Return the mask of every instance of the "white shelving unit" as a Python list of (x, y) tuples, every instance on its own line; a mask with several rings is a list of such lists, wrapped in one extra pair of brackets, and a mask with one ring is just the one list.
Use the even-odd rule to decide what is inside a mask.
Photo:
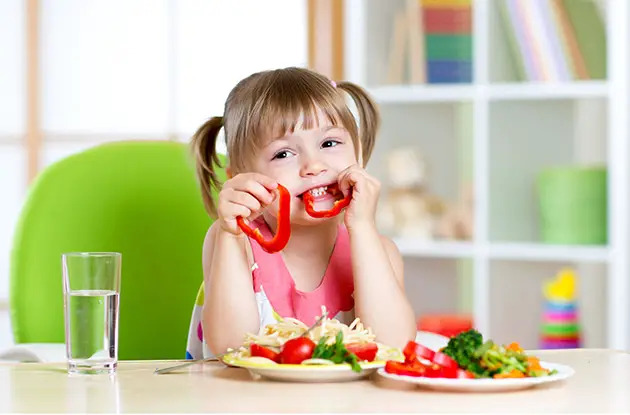
[[(518, 82), (506, 69), (506, 60), (511, 59), (494, 0), (473, 0), (473, 84), (384, 85), (394, 12), (405, 8), (405, 0), (345, 0), (345, 56), (346, 78), (366, 87), (380, 104), (383, 120), (381, 134), (369, 167), (376, 176), (383, 175), (382, 156), (393, 146), (413, 143), (421, 147), (431, 166), (430, 181), (432, 191), (454, 200), (462, 183), (462, 158), (475, 190), (474, 235), (473, 241), (428, 241), (409, 238), (394, 238), (406, 260), (407, 281), (412, 281), (409, 294), (417, 311), (463, 311), (439, 309), (433, 298), (433, 309), (423, 308), (423, 301), (434, 289), (428, 282), (425, 287), (415, 281), (430, 270), (433, 282), (452, 277), (459, 264), (468, 264), (469, 283), (458, 286), (471, 292), (470, 307), (477, 329), (499, 341), (520, 340), (528, 347), (537, 347), (541, 284), (563, 265), (575, 265), (580, 276), (580, 302), (587, 347), (630, 348), (630, 205), (628, 196), (630, 192), (630, 45), (630, 3), (626, 0), (606, 0), (608, 79), (553, 84)], [(536, 172), (548, 165), (568, 163), (605, 163), (608, 170), (608, 244), (603, 246), (551, 245), (538, 242), (536, 208), (532, 185)], [(468, 136), (469, 146), (461, 139)]]

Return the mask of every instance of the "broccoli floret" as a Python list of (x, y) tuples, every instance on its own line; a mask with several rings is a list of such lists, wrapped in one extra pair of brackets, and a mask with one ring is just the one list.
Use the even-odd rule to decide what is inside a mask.
[(459, 366), (471, 372), (476, 375), (483, 375), (486, 370), (479, 364), (479, 357), (474, 354), (483, 343), (482, 335), (477, 331), (472, 329), (451, 338), (443, 352), (455, 360)]

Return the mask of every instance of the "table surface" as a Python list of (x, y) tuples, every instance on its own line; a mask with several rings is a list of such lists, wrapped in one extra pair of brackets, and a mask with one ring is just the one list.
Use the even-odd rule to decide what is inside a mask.
[(599, 349), (577, 349), (533, 352), (544, 361), (565, 364), (575, 369), (576, 374), (568, 380), (521, 391), (488, 393), (471, 393), (435, 392), (408, 384), (387, 380), (376, 375), (371, 379), (341, 383), (312, 384), (276, 382), (253, 378), (246, 369), (229, 368), (215, 362), (195, 365), (174, 373), (158, 375), (153, 373), (155, 369), (170, 366), (179, 361), (120, 361), (116, 376), (96, 375), (68, 376), (65, 363), (0, 363), (0, 412), (18, 413), (39, 412), (123, 412), (168, 413), (189, 412), (484, 412), (630, 412), (630, 353)]

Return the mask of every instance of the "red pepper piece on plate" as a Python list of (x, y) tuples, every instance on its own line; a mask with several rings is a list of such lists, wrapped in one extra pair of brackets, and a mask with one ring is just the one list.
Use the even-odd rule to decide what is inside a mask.
[(409, 341), (403, 350), (403, 354), (407, 362), (410, 362), (416, 359), (421, 358), (429, 361), (433, 361), (435, 353), (434, 351), (424, 346), (413, 341)]
[(392, 374), (403, 376), (421, 377), (425, 376), (426, 371), (426, 367), (418, 362), (413, 364), (409, 363), (395, 361), (391, 360), (386, 362), (385, 371)]
[(376, 343), (369, 342), (371, 343), (351, 343), (346, 345), (346, 349), (351, 353), (355, 354), (358, 360), (372, 362), (376, 357), (378, 351), (378, 347)]
[[(318, 211), (314, 210), (314, 197), (309, 191), (302, 194), (306, 212), (311, 216), (315, 218), (326, 218), (333, 217), (340, 213), (342, 209), (346, 208), (349, 205), (352, 198), (351, 191), (349, 191), (348, 195), (335, 201), (333, 207), (328, 210)], [(343, 194), (336, 185), (329, 185), (327, 191), (334, 196), (343, 196)]]
[(279, 201), (279, 211), (277, 217), (277, 228), (275, 236), (269, 240), (265, 240), (259, 229), (252, 229), (245, 221), (242, 217), (237, 217), (237, 223), (244, 233), (258, 242), (261, 247), (267, 252), (272, 253), (281, 251), (286, 245), (290, 238), (290, 204), (291, 200), (289, 191), (283, 186), (278, 183)]
[(475, 377), (473, 373), (467, 370), (462, 369), (458, 369), (457, 372), (457, 378), (462, 379), (474, 379)]
[(280, 358), (281, 358), (280, 354), (266, 347), (254, 343), (250, 345), (250, 350), (251, 356), (256, 356), (266, 358), (271, 360), (277, 363), (280, 363)]
[(449, 356), (441, 352), (437, 352), (431, 361), (445, 368), (452, 369), (457, 369), (460, 367), (459, 366), (455, 360), (454, 360)]

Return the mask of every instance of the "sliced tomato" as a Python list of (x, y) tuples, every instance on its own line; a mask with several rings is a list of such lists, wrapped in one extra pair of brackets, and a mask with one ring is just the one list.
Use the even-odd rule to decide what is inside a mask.
[(312, 357), (316, 345), (313, 341), (306, 337), (299, 337), (287, 341), (283, 346), (281, 354), (281, 363), (290, 364), (299, 364), (303, 361)]
[(413, 341), (409, 341), (403, 350), (403, 354), (407, 362), (413, 361), (415, 359), (420, 358), (425, 359), (429, 361), (433, 361), (435, 353), (434, 351), (424, 346)]
[(252, 356), (256, 356), (266, 358), (278, 363), (280, 363), (280, 354), (268, 348), (254, 343), (250, 345), (250, 352)]
[(400, 362), (391, 360), (386, 362), (385, 371), (388, 373), (404, 376), (420, 377), (425, 376), (426, 371), (426, 367), (420, 363), (412, 364), (414, 363)]
[(456, 369), (459, 367), (457, 363), (457, 362), (447, 355), (441, 352), (436, 352), (432, 360), (435, 363), (445, 368)]
[(355, 354), (360, 361), (365, 361), (372, 362), (376, 357), (378, 351), (378, 347), (376, 343), (351, 343), (346, 345), (346, 349), (351, 353)]

